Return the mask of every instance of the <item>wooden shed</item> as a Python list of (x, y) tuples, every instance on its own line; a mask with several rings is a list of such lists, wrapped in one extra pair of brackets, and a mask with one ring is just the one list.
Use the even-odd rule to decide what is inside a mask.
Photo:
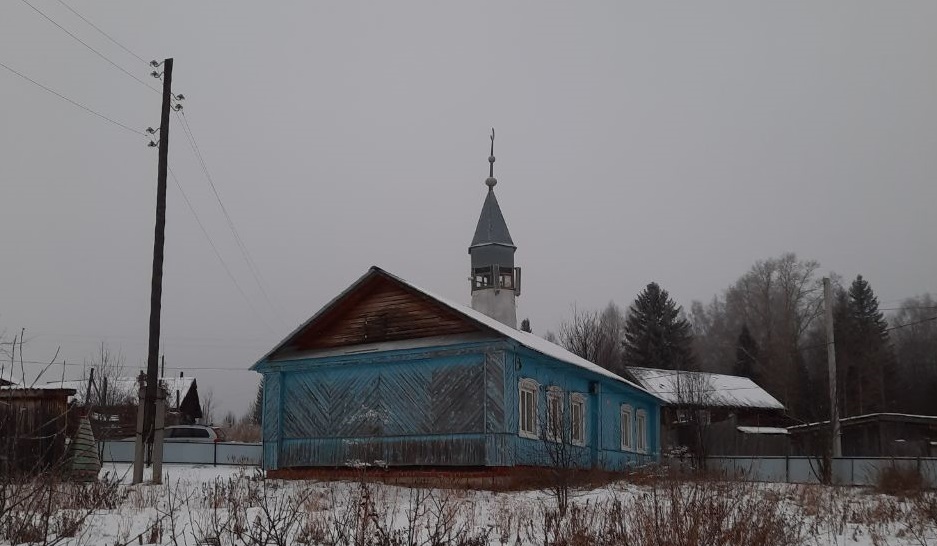
[(49, 469), (62, 462), (65, 452), (65, 444), (68, 408), (68, 397), (74, 395), (75, 389), (8, 386), (0, 387), (0, 471), (7, 472), (26, 473)]

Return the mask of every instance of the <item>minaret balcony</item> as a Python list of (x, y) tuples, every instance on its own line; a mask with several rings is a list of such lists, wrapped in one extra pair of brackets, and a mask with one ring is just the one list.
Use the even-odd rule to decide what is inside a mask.
[(473, 268), (471, 277), (472, 287), (472, 292), (480, 290), (494, 289), (498, 290), (502, 289), (515, 291), (515, 295), (520, 295), (520, 279), (521, 273), (519, 267), (508, 267), (502, 268), (496, 265), (485, 266)]

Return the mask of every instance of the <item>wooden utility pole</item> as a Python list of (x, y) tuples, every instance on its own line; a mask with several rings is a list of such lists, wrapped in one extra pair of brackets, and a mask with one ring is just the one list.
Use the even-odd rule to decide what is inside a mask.
[(92, 367), (90, 370), (89, 378), (86, 390), (86, 395), (84, 401), (84, 405), (88, 408), (91, 404), (91, 396), (92, 390), (94, 383), (94, 373), (95, 369)]
[(829, 277), (823, 277), (823, 283), (825, 315), (829, 377), (829, 388), (831, 419), (832, 443), (832, 458), (838, 458), (842, 456), (837, 390), (837, 376), (835, 354), (834, 331), (831, 284)]
[[(163, 63), (163, 85), (161, 119), (159, 130), (158, 161), (157, 200), (152, 272), (148, 352), (144, 407), (144, 424), (143, 437), (152, 449), (155, 414), (155, 405), (159, 375), (159, 349), (164, 242), (166, 215), (166, 202), (171, 101), (172, 95), (171, 91), (173, 59), (168, 57)], [(141, 466), (141, 476), (143, 460), (134, 463)], [(135, 479), (137, 474), (135, 465)]]

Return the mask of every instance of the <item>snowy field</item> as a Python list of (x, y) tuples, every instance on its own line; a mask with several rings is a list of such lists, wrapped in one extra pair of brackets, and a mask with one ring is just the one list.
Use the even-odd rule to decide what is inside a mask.
[(565, 545), (774, 545), (815, 544), (874, 545), (937, 544), (937, 494), (930, 492), (901, 497), (878, 494), (866, 489), (715, 481), (692, 481), (644, 476), (638, 483), (618, 482), (571, 492), (568, 509), (561, 515), (553, 491), (475, 491), (398, 487), (360, 481), (324, 482), (265, 480), (261, 472), (253, 467), (166, 466), (164, 485), (130, 485), (130, 465), (116, 464), (102, 469), (102, 483), (91, 487), (57, 484), (24, 484), (3, 486), (6, 505), (0, 523), (0, 544), (126, 545), (137, 544), (192, 545), (318, 544), (327, 545), (463, 545), (467, 546), (528, 544)]

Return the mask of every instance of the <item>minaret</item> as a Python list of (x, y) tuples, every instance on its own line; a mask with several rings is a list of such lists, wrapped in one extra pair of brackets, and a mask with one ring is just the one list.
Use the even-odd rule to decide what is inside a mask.
[(516, 309), (516, 297), (520, 295), (521, 272), (519, 267), (514, 267), (514, 255), (516, 248), (511, 237), (494, 192), (494, 188), (497, 182), (493, 174), (494, 156), (494, 129), (492, 129), (491, 140), (491, 153), (488, 159), (490, 166), (489, 176), (485, 182), (488, 189), (472, 242), (468, 250), (471, 258), (471, 282), (472, 308), (513, 328), (517, 328)]

